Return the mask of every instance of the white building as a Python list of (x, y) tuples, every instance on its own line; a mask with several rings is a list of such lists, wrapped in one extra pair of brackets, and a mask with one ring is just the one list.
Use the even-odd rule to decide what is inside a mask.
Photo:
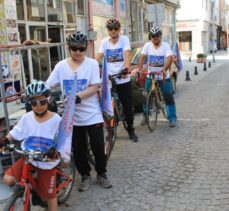
[(176, 25), (177, 37), (179, 42), (179, 46), (181, 51), (181, 54), (190, 56), (195, 55), (199, 53), (207, 53), (211, 52), (214, 47), (215, 49), (220, 40), (220, 34), (222, 29), (219, 25), (219, 0), (180, 0), (180, 9), (177, 10), (177, 17), (176, 15), (177, 21)]

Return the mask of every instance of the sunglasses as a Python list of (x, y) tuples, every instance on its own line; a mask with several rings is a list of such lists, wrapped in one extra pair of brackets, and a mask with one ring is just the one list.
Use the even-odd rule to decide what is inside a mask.
[(38, 106), (47, 104), (49, 101), (49, 99), (47, 98), (39, 100), (30, 100), (29, 102), (31, 106)]
[(110, 31), (114, 31), (112, 30), (118, 31), (119, 29), (119, 27), (108, 27), (109, 32)]
[(160, 35), (151, 35), (151, 38), (156, 38), (160, 37)]
[(81, 47), (71, 46), (70, 48), (71, 50), (76, 52), (77, 51), (84, 52), (86, 49), (86, 47)]

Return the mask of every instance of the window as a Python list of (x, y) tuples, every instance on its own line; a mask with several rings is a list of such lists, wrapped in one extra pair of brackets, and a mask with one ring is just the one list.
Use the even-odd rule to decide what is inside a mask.
[(44, 21), (45, 19), (45, 15), (44, 0), (27, 0), (28, 12), (28, 18), (29, 20), (38, 21)]
[(47, 0), (47, 9), (48, 17), (48, 21), (53, 22), (57, 22), (62, 21), (63, 17), (62, 19), (62, 12), (61, 1), (59, 0)]
[(67, 23), (75, 23), (75, 3), (69, 2), (64, 2), (64, 11), (63, 9), (64, 20), (67, 20)]
[(17, 19), (20, 20), (24, 20), (25, 18), (24, 17), (24, 13), (23, 0), (18, 0), (16, 1), (17, 13)]
[(84, 15), (84, 2), (86, 1), (82, 0), (77, 0), (77, 14), (80, 15)]

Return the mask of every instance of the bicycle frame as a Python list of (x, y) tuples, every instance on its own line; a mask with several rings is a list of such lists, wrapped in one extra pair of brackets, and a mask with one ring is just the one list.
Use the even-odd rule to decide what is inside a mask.
[[(36, 168), (26, 160), (25, 161), (22, 169), (22, 173), (21, 180), (17, 184), (25, 188), (24, 199), (25, 202), (24, 205), (23, 211), (27, 211), (29, 206), (30, 201), (31, 187), (32, 185), (32, 188), (36, 191), (38, 187), (38, 181), (33, 176), (30, 172), (32, 171), (30, 170), (35, 170)], [(60, 175), (66, 178), (66, 181), (57, 187), (56, 188), (56, 192), (57, 192), (67, 186), (72, 180), (70, 177), (56, 167), (55, 169), (56, 171), (56, 175)], [(31, 186), (30, 185), (31, 183)]]

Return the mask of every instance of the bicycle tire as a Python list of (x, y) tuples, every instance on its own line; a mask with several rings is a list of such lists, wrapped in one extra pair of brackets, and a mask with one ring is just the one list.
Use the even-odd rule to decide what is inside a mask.
[(156, 127), (157, 121), (157, 108), (155, 95), (153, 90), (150, 90), (147, 96), (146, 111), (146, 123), (151, 133)]
[(159, 102), (160, 106), (160, 108), (165, 119), (167, 119), (166, 105), (164, 100), (164, 96), (160, 88), (158, 90), (158, 95), (159, 99), (157, 99), (161, 102)]
[[(59, 168), (61, 171), (66, 173), (72, 180), (68, 185), (68, 186), (60, 190), (57, 194), (57, 198), (58, 204), (60, 204), (65, 203), (65, 202), (68, 198), (72, 190), (74, 183), (76, 174), (75, 173), (75, 165), (74, 158), (75, 157), (71, 156), (70, 163), (66, 166), (60, 166)], [(61, 175), (57, 175), (57, 185), (59, 185), (64, 182), (65, 182), (66, 179), (62, 176)], [(70, 172), (70, 173), (68, 172), (69, 170)]]
[[(113, 119), (109, 120), (105, 117), (105, 121), (106, 123), (104, 124), (108, 125), (107, 131), (109, 131), (106, 137), (104, 137), (105, 139), (105, 144), (107, 145), (105, 145), (107, 160), (108, 161), (110, 157), (112, 151), (115, 144), (116, 139), (117, 135), (117, 131), (118, 125), (117, 116), (115, 112)], [(112, 125), (111, 127), (111, 121), (113, 121)]]
[(95, 160), (90, 144), (90, 139), (88, 134), (86, 131), (86, 135), (87, 147), (87, 156), (89, 163), (93, 166), (95, 166)]
[(173, 74), (170, 79), (171, 79), (171, 83), (173, 91), (173, 94), (177, 93), (176, 92), (176, 80)]
[[(24, 201), (23, 196), (24, 198), (24, 193), (25, 189), (23, 188), (19, 188), (21, 189), (16, 190), (11, 196), (8, 200), (4, 209), (4, 211), (16, 211), (23, 210), (24, 208)], [(16, 206), (15, 203), (18, 199), (20, 200), (22, 204), (20, 205), (22, 206)], [(30, 200), (29, 202), (28, 209), (26, 210), (30, 211), (31, 209), (30, 204)]]

